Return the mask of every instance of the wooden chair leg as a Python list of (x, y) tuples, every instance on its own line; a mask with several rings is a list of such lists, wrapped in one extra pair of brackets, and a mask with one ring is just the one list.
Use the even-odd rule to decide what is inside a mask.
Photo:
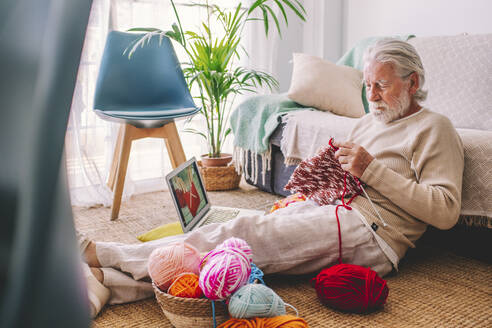
[(111, 221), (118, 218), (127, 170), (132, 141), (143, 138), (151, 137), (164, 138), (173, 169), (186, 161), (186, 158), (175, 123), (171, 122), (159, 128), (137, 128), (131, 125), (126, 124), (120, 128), (117, 144), (115, 148), (115, 153), (108, 181), (108, 186), (114, 191), (113, 198)]
[(125, 125), (121, 124), (118, 133), (117, 140), (115, 146), (113, 158), (107, 184), (111, 191), (114, 191), (115, 181), (116, 183), (116, 174), (118, 169), (118, 165), (121, 151), (123, 136), (125, 128)]
[(114, 191), (112, 209), (111, 216), (111, 220), (114, 220), (118, 218), (120, 208), (121, 204), (121, 199), (124, 187), (124, 184), (127, 170), (129, 157), (133, 138), (132, 134), (132, 130), (136, 128), (128, 124), (125, 124), (123, 133), (122, 134), (122, 143), (117, 172), (116, 179), (116, 185)]
[(186, 161), (186, 157), (181, 143), (179, 135), (177, 131), (175, 123), (173, 122), (167, 124), (162, 127), (163, 131), (163, 135), (162, 136), (165, 140), (166, 145), (171, 162), (173, 168), (175, 168)]

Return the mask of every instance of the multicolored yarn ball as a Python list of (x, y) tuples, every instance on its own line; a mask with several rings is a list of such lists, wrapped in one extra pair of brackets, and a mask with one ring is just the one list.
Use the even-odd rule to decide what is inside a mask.
[(252, 259), (252, 252), (251, 248), (247, 243), (247, 242), (239, 238), (233, 237), (227, 239), (216, 247), (216, 249), (231, 248), (237, 248), (243, 251), (248, 257), (251, 263)]
[(161, 290), (165, 292), (169, 287), (177, 276), (183, 273), (188, 272), (198, 274), (198, 270), (200, 261), (200, 254), (196, 248), (184, 242), (180, 242), (155, 249), (148, 258), (148, 273), (155, 285)]
[(258, 317), (250, 319), (241, 319), (233, 318), (221, 324), (216, 328), (240, 328), (244, 327), (251, 328), (308, 328), (307, 322), (303, 319), (295, 316), (289, 315), (280, 316), (269, 318), (260, 318)]
[(215, 249), (208, 253), (202, 261), (206, 260), (206, 262), (201, 268), (199, 281), (199, 285), (206, 297), (212, 300), (221, 300), (225, 299), (231, 295), (237, 290), (248, 282), (249, 277), (251, 273), (251, 264), (247, 255), (241, 250), (237, 248), (225, 248), (221, 249)]
[(286, 314), (285, 302), (270, 288), (261, 284), (247, 284), (234, 293), (229, 300), (228, 309), (231, 317), (238, 318), (269, 317), (284, 315)]
[(389, 291), (386, 281), (379, 277), (375, 271), (361, 266), (350, 264), (340, 264), (327, 268), (323, 269), (311, 282), (315, 287), (318, 297), (322, 303), (329, 306), (342, 311), (361, 313), (369, 312), (378, 308), (385, 304)]
[[(220, 244), (215, 247), (215, 250), (218, 250), (226, 248), (230, 248), (239, 250), (243, 251), (245, 255), (249, 258), (250, 262), (252, 262), (252, 251), (250, 247), (247, 243), (247, 242), (239, 238), (233, 237), (227, 239)], [(210, 253), (212, 252), (208, 252), (203, 255), (200, 263), (200, 267), (199, 270), (201, 271), (207, 260)]]
[(301, 193), (299, 192), (290, 195), (283, 199), (278, 200), (275, 202), (270, 210), (270, 214), (271, 213), (281, 208), (283, 208), (287, 207), (292, 204), (298, 202), (306, 201), (307, 197)]
[(199, 276), (194, 273), (183, 273), (177, 277), (171, 285), (168, 290), (168, 294), (178, 297), (189, 298), (199, 298), (203, 296), (203, 292), (199, 286)]

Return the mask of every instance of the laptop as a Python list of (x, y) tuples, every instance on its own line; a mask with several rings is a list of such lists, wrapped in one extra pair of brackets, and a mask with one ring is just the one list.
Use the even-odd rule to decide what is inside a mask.
[(202, 178), (199, 171), (196, 159), (193, 157), (175, 169), (166, 176), (166, 180), (184, 233), (201, 226), (213, 223), (225, 222), (241, 216), (252, 215), (263, 215), (263, 211), (234, 208), (226, 207), (212, 206), (207, 195)]

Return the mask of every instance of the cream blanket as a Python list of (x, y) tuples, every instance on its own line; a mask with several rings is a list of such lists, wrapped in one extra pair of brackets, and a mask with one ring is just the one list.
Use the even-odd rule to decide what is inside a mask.
[(337, 140), (344, 140), (358, 119), (335, 115), (330, 112), (316, 111), (299, 111), (287, 114), (284, 118), (286, 124), (281, 141), (281, 150), (285, 158), (285, 165), (296, 165), (302, 160), (316, 154), (319, 148), (328, 146), (330, 138)]

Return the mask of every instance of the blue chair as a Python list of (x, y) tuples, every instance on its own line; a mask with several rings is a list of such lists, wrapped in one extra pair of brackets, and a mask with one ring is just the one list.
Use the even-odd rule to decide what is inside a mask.
[(97, 81), (94, 102), (94, 112), (103, 119), (124, 124), (120, 128), (108, 181), (108, 185), (114, 193), (111, 217), (112, 221), (118, 217), (132, 141), (147, 137), (164, 138), (173, 169), (187, 160), (174, 122), (175, 118), (193, 115), (200, 110), (194, 103), (185, 80), (177, 58), (170, 40), (166, 37), (153, 36), (143, 47), (139, 47), (129, 59), (128, 54), (134, 43), (145, 34), (140, 34), (112, 31), (108, 35)]

